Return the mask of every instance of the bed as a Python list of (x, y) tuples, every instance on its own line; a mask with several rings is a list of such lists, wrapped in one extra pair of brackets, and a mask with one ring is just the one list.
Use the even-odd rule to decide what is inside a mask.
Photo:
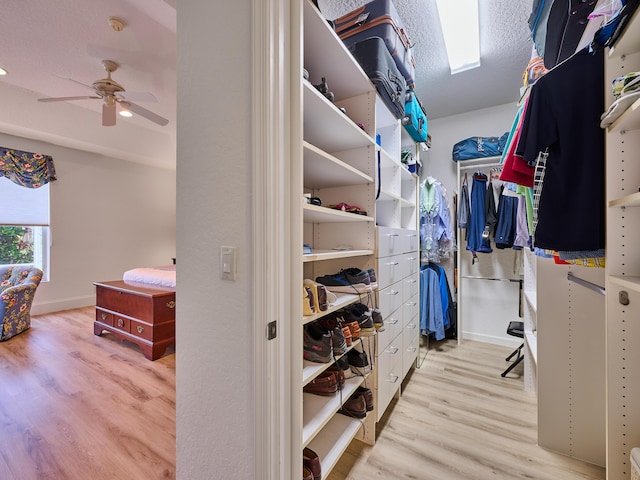
[(160, 358), (169, 346), (175, 343), (175, 294), (176, 276), (175, 265), (135, 268), (124, 272), (122, 280), (95, 282), (96, 290), (96, 318), (94, 322), (94, 334), (98, 336), (106, 331), (121, 340), (127, 340), (139, 346), (147, 359), (154, 360)]

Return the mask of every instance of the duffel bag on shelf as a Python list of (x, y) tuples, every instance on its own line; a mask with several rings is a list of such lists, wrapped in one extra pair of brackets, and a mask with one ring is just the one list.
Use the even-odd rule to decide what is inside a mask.
[(453, 146), (452, 157), (454, 161), (465, 160), (487, 157), (502, 156), (509, 133), (508, 132), (500, 137), (471, 137), (463, 140), (457, 143)]
[(408, 90), (406, 95), (405, 108), (405, 116), (402, 122), (405, 129), (415, 142), (426, 142), (427, 140), (428, 127), (426, 114), (422, 105), (413, 90)]
[(408, 87), (413, 88), (416, 64), (413, 55), (412, 45), (409, 37), (400, 20), (394, 5), (391, 0), (374, 0), (359, 8), (334, 20), (335, 30), (347, 47), (371, 37), (382, 37), (388, 50), (392, 55), (398, 69), (405, 78)]
[(405, 102), (406, 82), (403, 76), (399, 72), (393, 59), (385, 46), (384, 40), (379, 37), (371, 37), (348, 48), (375, 86), (381, 98), (396, 118), (401, 119), (405, 116)]

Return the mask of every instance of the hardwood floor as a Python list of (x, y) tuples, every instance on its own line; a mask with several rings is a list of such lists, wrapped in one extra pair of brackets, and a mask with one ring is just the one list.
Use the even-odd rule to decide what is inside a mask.
[[(170, 351), (157, 361), (147, 361), (135, 345), (120, 342), (107, 334), (102, 338), (93, 335), (94, 308), (90, 307), (34, 317), (31, 329), (0, 345), (0, 480), (149, 480), (175, 478), (175, 355)], [(523, 391), (521, 378), (500, 378), (509, 349), (468, 341), (459, 346), (445, 341), (432, 348), (421, 368), (414, 371), (400, 400), (394, 401), (382, 423), (376, 444), (373, 448), (354, 441), (327, 480), (411, 479), (428, 480), (540, 479), (545, 480), (605, 479), (604, 469), (544, 450), (536, 445), (536, 397)], [(518, 367), (512, 372), (514, 377), (523, 371)]]
[(467, 340), (458, 346), (452, 341), (444, 341), (432, 347), (421, 367), (413, 372), (401, 398), (393, 402), (379, 429), (375, 446), (371, 447), (354, 441), (327, 480), (403, 479), (438, 480), (532, 479), (547, 480), (605, 479), (605, 469), (545, 450), (536, 445), (536, 397), (523, 391), (522, 367), (516, 367), (506, 379), (499, 376), (507, 364), (504, 360), (510, 349)]
[(0, 480), (31, 480), (40, 479), (63, 480), (147, 480), (175, 478), (175, 356), (172, 349), (154, 363), (145, 359), (137, 346), (119, 341), (108, 334), (98, 337), (93, 334), (94, 307), (89, 307), (33, 317), (31, 329), (5, 342), (0, 343)]

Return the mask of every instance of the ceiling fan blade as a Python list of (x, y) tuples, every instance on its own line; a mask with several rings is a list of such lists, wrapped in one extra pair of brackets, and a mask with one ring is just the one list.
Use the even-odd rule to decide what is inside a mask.
[(126, 101), (130, 102), (134, 101), (136, 102), (140, 102), (157, 103), (157, 98), (152, 94), (148, 92), (132, 92), (126, 91), (124, 92), (120, 92), (120, 94)]
[(159, 125), (164, 126), (170, 122), (168, 120), (134, 103), (130, 103), (129, 110), (134, 113), (138, 114), (147, 119)]
[(113, 103), (109, 104), (105, 103), (103, 104), (102, 113), (102, 126), (114, 126), (116, 123), (116, 105), (114, 101)]
[(62, 79), (70, 81), (81, 85), (93, 90), (93, 88), (92, 86), (76, 80), (69, 77), (64, 76), (56, 74), (53, 74), (56, 76)]
[(45, 98), (41, 98), (37, 101), (44, 102), (68, 101), (74, 100), (95, 99), (99, 99), (102, 97), (94, 96), (74, 96), (72, 97), (61, 97)]

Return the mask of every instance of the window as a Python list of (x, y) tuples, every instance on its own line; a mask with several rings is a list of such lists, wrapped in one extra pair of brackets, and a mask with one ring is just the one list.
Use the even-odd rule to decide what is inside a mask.
[(26, 188), (15, 184), (6, 178), (0, 176), (0, 205), (5, 207), (0, 209), (0, 265), (26, 263), (35, 265), (44, 272), (43, 280), (48, 280), (49, 276), (49, 183), (37, 188)]

